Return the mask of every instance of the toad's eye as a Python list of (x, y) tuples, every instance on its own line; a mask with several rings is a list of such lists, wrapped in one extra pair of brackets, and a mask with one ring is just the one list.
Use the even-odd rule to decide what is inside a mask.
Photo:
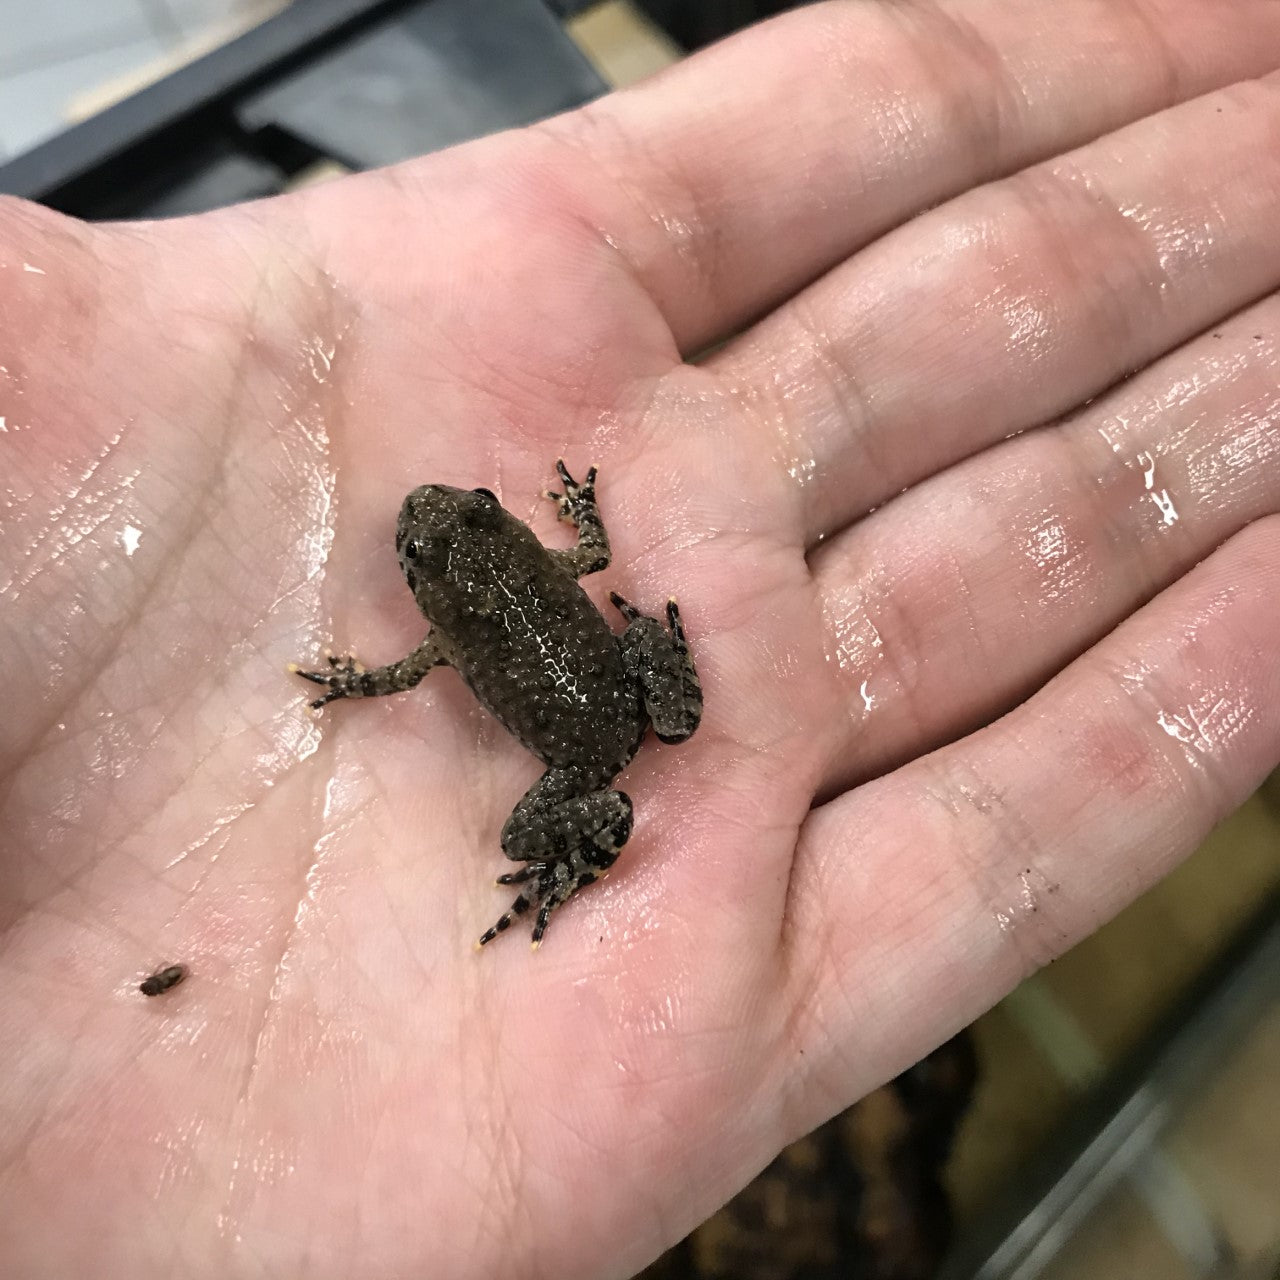
[(419, 558), (421, 551), (421, 544), (417, 538), (410, 538), (405, 544), (403, 550), (403, 554), (406, 559), (411, 561), (415, 561)]
[(485, 488), (477, 488), (472, 491), (477, 494), (485, 497), (493, 501), (497, 501), (496, 495), (487, 489)]

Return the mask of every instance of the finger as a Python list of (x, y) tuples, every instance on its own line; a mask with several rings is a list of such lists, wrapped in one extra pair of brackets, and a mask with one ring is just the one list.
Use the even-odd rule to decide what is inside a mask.
[(1268, 518), (1245, 530), (1076, 662), (1036, 696), (993, 726), (819, 808), (806, 825), (793, 875), (785, 933), (791, 960), (789, 1006), (801, 1010), (788, 1042), (831, 1066), (859, 1055), (874, 1077), (886, 1077), (986, 1009), (1029, 971), (1066, 950), (1174, 866), (1280, 762), (1280, 594), (1274, 589), (1280, 557), (1280, 518)]
[(1265, 0), (1063, 0), (1049, 9), (1021, 0), (942, 0), (930, 5), (834, 4), (810, 7), (747, 32), (641, 85), (550, 124), (552, 137), (570, 142), (575, 198), (657, 303), (685, 352), (727, 335), (889, 228), (952, 195), (1079, 144), (1175, 102), (1271, 69), (1280, 61), (1280, 9)]
[(1004, 712), (1250, 521), (1280, 512), (1280, 297), (1274, 296), (1173, 354), (1060, 425), (1017, 437), (912, 490), (821, 548), (812, 558), (844, 705), (827, 772), (828, 795), (953, 739)]
[(1239, 85), (1180, 106), (1006, 181), (969, 193), (887, 237), (780, 310), (711, 363), (730, 386), (750, 387), (765, 398), (759, 410), (786, 441), (784, 461), (811, 537), (840, 526), (917, 480), (1004, 437), (1061, 414), (1205, 327), (1280, 286), (1280, 240), (1274, 234), (1274, 205), (1280, 190), (1280, 151), (1272, 144), (1280, 121), (1280, 78)]

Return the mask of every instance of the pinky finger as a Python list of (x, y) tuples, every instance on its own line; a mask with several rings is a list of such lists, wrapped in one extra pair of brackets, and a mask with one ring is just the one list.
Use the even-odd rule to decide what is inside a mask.
[(1270, 517), (1245, 529), (1062, 672), (1038, 694), (991, 726), (814, 810), (801, 837), (784, 923), (791, 1016), (783, 1047), (831, 1074), (831, 1108), (854, 1084), (868, 1088), (910, 1063), (992, 1005), (1029, 971), (1067, 950), (1170, 870), (1280, 762), (1280, 517)]

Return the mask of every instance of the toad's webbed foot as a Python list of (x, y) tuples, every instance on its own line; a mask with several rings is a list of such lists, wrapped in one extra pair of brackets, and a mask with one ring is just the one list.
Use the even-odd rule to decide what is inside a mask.
[(519, 893), (510, 908), (479, 938), (478, 945), (484, 946), (510, 927), (515, 918), (526, 913), (538, 902), (539, 908), (532, 933), (532, 947), (539, 947), (552, 912), (579, 890), (599, 879), (617, 857), (617, 852), (594, 848), (577, 852), (567, 860), (556, 862), (538, 862), (519, 872), (499, 877), (498, 884), (535, 881)]
[(317, 709), (338, 698), (352, 696), (364, 696), (358, 691), (363, 676), (368, 674), (363, 666), (353, 655), (337, 656), (326, 654), (330, 669), (326, 671), (304, 671), (293, 662), (287, 667), (290, 672), (315, 683), (328, 686), (328, 690), (322, 697), (312, 700), (309, 705)]
[(543, 494), (557, 504), (559, 518), (574, 524), (580, 537), (577, 546), (567, 550), (552, 550), (548, 553), (577, 578), (609, 567), (611, 556), (610, 543), (600, 515), (595, 495), (596, 467), (591, 466), (580, 484), (573, 479), (562, 460), (557, 460), (556, 469), (564, 488), (563, 494), (548, 489)]
[(327, 692), (321, 697), (311, 701), (310, 706), (317, 709), (336, 699), (378, 696), (404, 691), (414, 687), (432, 667), (444, 663), (446, 659), (439, 651), (433, 637), (429, 635), (415, 650), (399, 662), (368, 670), (352, 655), (340, 656), (326, 655), (330, 670), (312, 671), (304, 670), (294, 663), (289, 664), (288, 671), (314, 683), (327, 686)]

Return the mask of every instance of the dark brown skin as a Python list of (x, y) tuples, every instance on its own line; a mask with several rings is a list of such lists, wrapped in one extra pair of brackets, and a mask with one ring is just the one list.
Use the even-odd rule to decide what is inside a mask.
[(465, 490), (443, 485), (424, 485), (407, 496), (400, 511), (395, 542), (402, 570), (432, 630), (411, 654), (396, 663), (365, 671), (352, 657), (331, 660), (329, 671), (292, 671), (329, 690), (312, 704), (316, 709), (337, 698), (378, 696), (412, 689), (435, 665), (453, 665), (492, 715), (550, 768), (518, 803), (501, 832), (503, 853), (527, 866), (498, 878), (498, 884), (530, 884), (478, 942), (483, 946), (509, 927), (513, 919), (540, 904), (531, 939), (539, 946), (552, 911), (611, 867), (633, 829), (630, 797), (606, 786), (632, 759), (650, 722), (663, 742), (678, 743), (693, 735), (702, 715), (702, 692), (675, 602), (667, 603), (668, 631), (614, 593), (611, 598), (628, 623), (621, 638), (614, 635), (576, 578), (608, 568), (612, 551), (595, 501), (595, 467), (579, 485), (560, 460), (556, 464), (565, 493), (546, 493), (579, 532), (578, 544), (567, 550), (548, 549), (486, 489)]

